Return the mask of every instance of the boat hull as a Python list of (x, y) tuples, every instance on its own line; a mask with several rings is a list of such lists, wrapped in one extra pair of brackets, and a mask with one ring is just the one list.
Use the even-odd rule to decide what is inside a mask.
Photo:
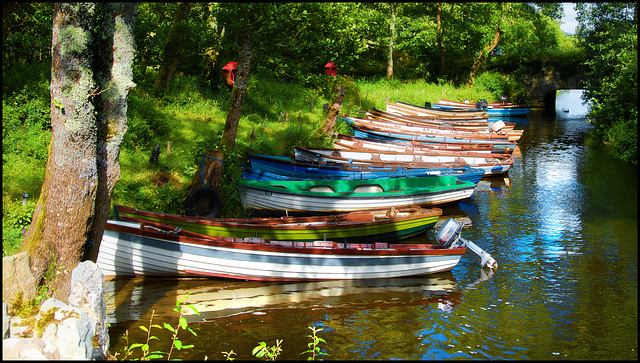
[(417, 153), (411, 154), (375, 152), (355, 151), (336, 149), (307, 148), (295, 147), (294, 150), (296, 160), (314, 162), (327, 162), (346, 163), (346, 162), (367, 164), (372, 163), (387, 163), (384, 165), (392, 165), (410, 167), (410, 166), (417, 167), (431, 163), (449, 164), (451, 166), (457, 163), (463, 163), (470, 166), (475, 169), (483, 170), (485, 176), (504, 174), (509, 170), (514, 160), (505, 158), (500, 159), (480, 156), (454, 156), (421, 154)]
[(370, 211), (339, 215), (334, 216), (290, 217), (262, 219), (258, 218), (230, 219), (211, 219), (188, 217), (143, 211), (123, 206), (115, 206), (119, 218), (124, 220), (145, 221), (167, 224), (192, 232), (210, 236), (233, 237), (239, 238), (254, 237), (275, 240), (283, 240), (299, 242), (304, 242), (320, 240), (329, 240), (339, 242), (353, 242), (388, 241), (399, 240), (423, 234), (434, 226), (442, 212), (439, 208), (424, 209), (416, 206), (405, 208), (396, 208), (392, 211)]
[(501, 117), (518, 116), (524, 116), (530, 113), (531, 108), (487, 108), (487, 115), (490, 117), (503, 116)]
[(456, 266), (466, 248), (443, 249), (429, 245), (395, 245), (384, 243), (358, 244), (340, 244), (333, 242), (301, 242), (297, 243), (272, 241), (251, 242), (249, 238), (241, 242), (237, 239), (233, 242), (217, 239), (192, 238), (141, 230), (138, 223), (108, 221), (100, 247), (97, 262), (105, 276), (210, 276), (251, 280), (287, 281), (292, 280), (347, 280), (387, 278), (430, 274), (450, 270)]
[(413, 134), (409, 134), (395, 133), (375, 130), (354, 126), (352, 126), (354, 132), (354, 136), (362, 138), (374, 138), (408, 142), (417, 142), (431, 144), (443, 144), (466, 145), (480, 144), (489, 145), (492, 147), (492, 152), (501, 153), (509, 153), (513, 151), (517, 145), (517, 143), (513, 141), (483, 140), (464, 138), (457, 139), (449, 138), (449, 139)]
[[(455, 202), (471, 197), (475, 184), (470, 182), (464, 182), (450, 176), (440, 177), (388, 179), (365, 181), (361, 181), (355, 186), (352, 181), (346, 180), (334, 181), (293, 181), (271, 182), (248, 180), (242, 180), (238, 182), (242, 189), (241, 196), (245, 207), (258, 211), (268, 211), (284, 213), (341, 213), (361, 210), (397, 208), (410, 205), (431, 206)], [(360, 186), (364, 192), (357, 192)], [(375, 192), (366, 192), (371, 189)], [(391, 186), (386, 182), (392, 182)], [(327, 187), (325, 191), (321, 189)]]
[[(469, 181), (477, 184), (484, 175), (484, 170), (476, 169), (466, 166), (451, 168), (407, 168), (399, 167), (373, 168), (352, 163), (336, 163), (329, 164), (322, 162), (312, 162), (306, 163), (302, 161), (286, 161), (276, 158), (271, 159), (267, 156), (261, 155), (250, 155), (249, 158), (252, 168), (243, 167), (243, 178), (255, 180), (363, 180), (405, 177), (425, 177), (445, 175), (452, 175), (463, 181)], [(363, 171), (351, 170), (358, 169), (359, 165)], [(347, 167), (341, 168), (337, 164), (341, 164)]]
[(401, 102), (391, 103), (386, 101), (387, 112), (396, 113), (396, 114), (412, 116), (435, 116), (443, 119), (447, 118), (452, 120), (457, 119), (464, 119), (469, 120), (487, 118), (486, 111), (464, 110), (457, 110), (459, 111), (436, 109), (428, 108)]

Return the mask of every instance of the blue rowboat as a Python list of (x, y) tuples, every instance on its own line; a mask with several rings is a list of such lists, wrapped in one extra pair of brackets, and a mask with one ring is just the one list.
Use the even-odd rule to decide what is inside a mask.
[(513, 107), (489, 107), (487, 110), (487, 116), (494, 117), (498, 116), (502, 117), (517, 116), (524, 116), (528, 114), (531, 110), (531, 108)]
[(425, 177), (445, 175), (452, 175), (463, 181), (470, 181), (477, 184), (484, 175), (484, 171), (480, 169), (473, 169), (469, 166), (464, 166), (453, 168), (425, 169), (391, 168), (387, 171), (353, 171), (337, 170), (331, 167), (326, 167), (322, 164), (309, 164), (299, 163), (297, 171), (293, 167), (294, 161), (285, 162), (275, 158), (271, 163), (268, 159), (268, 156), (264, 156), (262, 164), (258, 158), (253, 158), (252, 165), (262, 166), (267, 165), (266, 168), (273, 171), (260, 170), (262, 169), (242, 165), (242, 178), (250, 180), (343, 180), (376, 179), (407, 177)]

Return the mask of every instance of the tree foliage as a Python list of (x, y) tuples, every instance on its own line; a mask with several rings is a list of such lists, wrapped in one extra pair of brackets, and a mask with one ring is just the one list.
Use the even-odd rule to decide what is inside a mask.
[(581, 45), (585, 48), (587, 56), (584, 63), (587, 69), (585, 79), (586, 97), (591, 103), (590, 120), (596, 127), (596, 135), (612, 148), (614, 154), (621, 159), (637, 163), (637, 87), (637, 3), (579, 3), (577, 6), (579, 26), (577, 32)]

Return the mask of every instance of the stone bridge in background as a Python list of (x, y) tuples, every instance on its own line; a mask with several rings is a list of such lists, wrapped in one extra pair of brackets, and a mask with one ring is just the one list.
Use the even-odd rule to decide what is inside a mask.
[(526, 76), (523, 81), (525, 86), (528, 91), (528, 95), (531, 97), (533, 106), (539, 107), (543, 107), (549, 110), (555, 110), (555, 91), (562, 89), (582, 89), (583, 86), (580, 73), (568, 76), (564, 75), (561, 76), (559, 72), (550, 70), (543, 68), (539, 74), (532, 76)]

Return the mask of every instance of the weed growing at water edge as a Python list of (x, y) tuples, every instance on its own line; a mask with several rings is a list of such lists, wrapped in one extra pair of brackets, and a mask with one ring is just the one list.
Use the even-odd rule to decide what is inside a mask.
[(306, 360), (316, 360), (316, 356), (327, 355), (327, 353), (321, 351), (319, 345), (320, 341), (326, 344), (326, 341), (322, 338), (318, 337), (316, 333), (320, 332), (324, 329), (320, 328), (316, 328), (315, 326), (310, 326), (312, 327), (307, 327), (312, 331), (312, 335), (307, 335), (312, 341), (308, 345), (309, 349), (306, 351), (301, 353), (300, 355), (307, 354), (305, 353), (309, 353), (312, 355)]
[[(144, 360), (159, 359), (166, 355), (167, 360), (170, 360), (174, 347), (178, 350), (194, 348), (194, 345), (183, 345), (182, 341), (176, 338), (180, 328), (188, 331), (195, 336), (197, 335), (188, 325), (187, 321), (183, 316), (183, 308), (189, 308), (199, 315), (198, 309), (191, 305), (185, 305), (189, 294), (188, 292), (184, 299), (178, 299), (176, 306), (173, 310), (180, 313), (178, 320), (180, 322), (174, 327), (167, 323), (163, 323), (163, 326), (153, 324), (153, 319), (155, 311), (152, 311), (152, 315), (150, 319), (148, 327), (143, 326), (139, 326), (140, 329), (147, 333), (147, 338), (145, 343), (136, 343), (129, 345), (128, 336), (128, 329), (124, 335), (126, 343), (125, 348), (121, 351), (124, 355), (123, 360), (128, 359), (129, 356), (133, 354), (133, 350), (137, 348), (141, 349), (143, 356), (139, 359)], [(171, 344), (169, 352), (157, 351), (150, 351), (149, 341), (154, 340), (160, 340), (158, 337), (151, 335), (151, 328), (165, 329), (173, 333), (171, 340)], [(118, 352), (113, 356), (117, 358), (120, 352)]]
[(258, 358), (262, 358), (265, 357), (267, 361), (275, 361), (282, 351), (280, 344), (282, 343), (282, 340), (276, 340), (276, 344), (268, 348), (265, 342), (260, 342), (258, 346), (253, 349), (252, 354)]
[(225, 359), (225, 360), (232, 361), (236, 359), (233, 356), (237, 354), (232, 350), (229, 352), (220, 352), (224, 355)]

